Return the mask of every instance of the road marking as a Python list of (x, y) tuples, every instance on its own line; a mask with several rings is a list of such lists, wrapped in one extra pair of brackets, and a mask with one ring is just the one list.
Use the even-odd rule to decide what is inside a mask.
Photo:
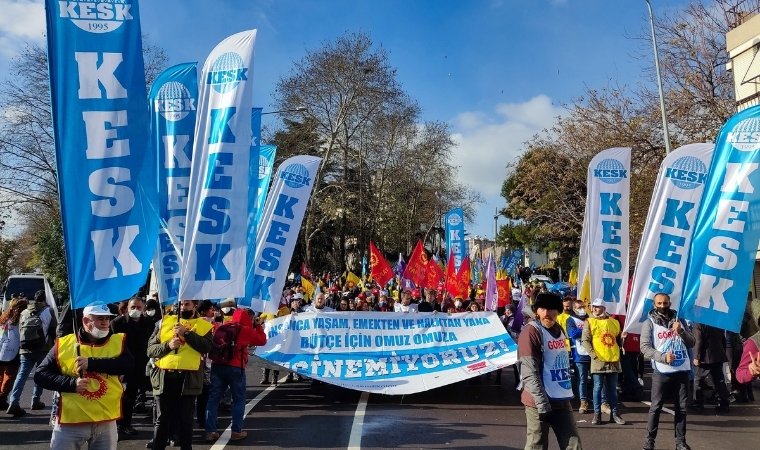
[[(663, 407), (662, 410), (663, 411), (670, 414), (674, 416), (675, 414), (675, 412), (669, 408)], [(651, 407), (651, 402), (647, 401), (642, 401), (642, 403), (646, 405)]]
[(361, 449), (362, 430), (364, 424), (364, 420), (369, 393), (367, 392), (363, 392), (359, 400), (352, 425), (348, 446), (348, 450), (357, 450)]
[[(271, 384), (247, 404), (244, 411), (244, 419), (253, 408), (271, 392), (277, 387), (277, 384)], [(231, 436), (231, 423), (224, 431), (215, 443), (212, 445), (210, 450), (223, 450), (228, 443)], [(288, 376), (283, 376), (277, 383), (284, 383), (287, 377)]]

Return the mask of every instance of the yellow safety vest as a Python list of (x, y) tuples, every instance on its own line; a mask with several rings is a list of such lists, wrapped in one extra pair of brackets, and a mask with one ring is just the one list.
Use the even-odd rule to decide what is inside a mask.
[[(162, 369), (169, 370), (198, 370), (201, 366), (203, 356), (189, 345), (181, 345), (176, 352), (172, 351), (168, 354), (156, 361), (156, 366)], [(162, 320), (160, 334), (160, 342), (165, 343), (174, 338), (174, 332), (173, 328), (177, 324), (177, 320), (189, 330), (201, 336), (205, 335), (213, 328), (212, 324), (201, 318), (187, 320), (183, 319), (178, 319), (178, 316), (165, 316)]]
[[(90, 380), (87, 390), (81, 393), (61, 392), (60, 405), (58, 412), (58, 423), (63, 425), (68, 424), (96, 423), (116, 420), (121, 417), (121, 400), (123, 389), (119, 376), (100, 373), (88, 372), (85, 376)], [(80, 343), (80, 353), (81, 357), (106, 358), (116, 358), (124, 352), (125, 334), (112, 334), (104, 344), (96, 345)], [(76, 371), (76, 337), (74, 333), (56, 339), (56, 355), (62, 374), (74, 377), (79, 377)]]
[(592, 337), (592, 346), (597, 358), (605, 362), (618, 362), (620, 359), (620, 349), (617, 343), (616, 337), (620, 334), (620, 323), (616, 320), (610, 317), (603, 319), (591, 317), (588, 320), (590, 328), (590, 332)]

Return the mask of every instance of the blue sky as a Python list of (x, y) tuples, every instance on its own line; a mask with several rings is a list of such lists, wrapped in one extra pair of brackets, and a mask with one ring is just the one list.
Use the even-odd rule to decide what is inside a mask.
[[(166, 49), (172, 64), (190, 61), (203, 62), (214, 46), (228, 35), (250, 28), (258, 28), (254, 74), (256, 82), (254, 103), (271, 110), (272, 92), (277, 80), (289, 73), (293, 62), (348, 31), (364, 32), (387, 50), (402, 86), (422, 107), (422, 119), (449, 123), (456, 143), (453, 162), (458, 168), (459, 181), (482, 194), (485, 203), (479, 206), (475, 222), (466, 224), (469, 233), (492, 238), (494, 209), (506, 205), (499, 193), (508, 165), (518, 157), (527, 138), (550, 126), (563, 111), (561, 106), (582, 95), (587, 87), (599, 88), (612, 84), (653, 84), (651, 42), (639, 38), (649, 34), (648, 12), (644, 0), (263, 0), (142, 0), (140, 4), (142, 29), (151, 42)], [(8, 77), (8, 62), (26, 39), (44, 44), (45, 23), (42, 0), (0, 0), (0, 79)], [(652, 0), (656, 16), (681, 8), (687, 0)]]

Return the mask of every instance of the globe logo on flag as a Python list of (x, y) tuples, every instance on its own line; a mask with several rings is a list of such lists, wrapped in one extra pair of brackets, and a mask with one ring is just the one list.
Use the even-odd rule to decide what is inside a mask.
[(760, 118), (748, 118), (738, 123), (730, 132), (726, 133), (726, 141), (739, 151), (753, 151), (760, 148)]
[(79, 28), (85, 31), (99, 34), (111, 32), (118, 29), (125, 21), (134, 19), (131, 11), (133, 0), (124, 0), (117, 2), (113, 0), (83, 0), (81, 1), (65, 1), (53, 2), (58, 4), (59, 12), (58, 16), (62, 19), (70, 19)]
[(174, 81), (170, 81), (161, 86), (157, 94), (154, 104), (155, 109), (168, 121), (175, 122), (184, 119), (188, 114), (196, 109), (194, 101), (190, 94), (189, 90), (181, 83)]
[(241, 56), (233, 52), (228, 52), (219, 56), (213, 63), (211, 69), (208, 73), (206, 83), (212, 86), (214, 90), (220, 93), (227, 93), (235, 90), (241, 81), (247, 80), (246, 74), (248, 69), (244, 67), (244, 62)]
[(259, 157), (259, 164), (258, 179), (260, 180), (264, 178), (270, 174), (271, 170), (269, 166), (269, 161), (265, 156), (261, 155)]
[(703, 161), (698, 158), (691, 156), (685, 156), (676, 160), (671, 167), (666, 169), (665, 177), (669, 179), (675, 186), (682, 189), (691, 190), (705, 183), (707, 175), (707, 168)]
[(596, 169), (593, 170), (593, 176), (597, 178), (601, 181), (607, 184), (615, 184), (619, 182), (623, 179), (627, 178), (627, 171), (624, 166), (620, 161), (613, 159), (606, 159), (599, 162)]
[(449, 225), (454, 226), (456, 226), (460, 224), (462, 220), (460, 215), (458, 214), (453, 214), (448, 217), (447, 222), (448, 220)]
[(309, 185), (310, 181), (310, 175), (308, 169), (301, 164), (296, 163), (290, 165), (283, 170), (280, 177), (289, 188), (297, 189)]

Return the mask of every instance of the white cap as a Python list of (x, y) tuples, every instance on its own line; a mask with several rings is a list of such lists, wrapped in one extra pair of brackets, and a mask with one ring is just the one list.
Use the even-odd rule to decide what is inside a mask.
[(298, 292), (292, 296), (292, 299), (303, 299), (304, 297), (302, 293)]
[(604, 300), (600, 298), (596, 298), (592, 303), (591, 306), (596, 307), (605, 307), (606, 309), (606, 305)]
[(83, 311), (83, 316), (93, 315), (94, 316), (112, 316), (115, 314), (112, 314), (106, 305), (90, 305), (85, 307)]

